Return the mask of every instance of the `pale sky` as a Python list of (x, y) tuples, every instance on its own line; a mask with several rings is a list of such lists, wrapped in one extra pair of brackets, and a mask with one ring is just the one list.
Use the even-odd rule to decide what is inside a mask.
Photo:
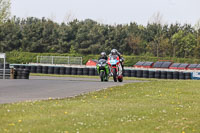
[(79, 20), (90, 19), (97, 21), (104, 24), (127, 24), (131, 22), (135, 22), (138, 24), (146, 25), (150, 19), (154, 14), (159, 12), (162, 16), (165, 23), (169, 24), (178, 22), (182, 24), (187, 23), (192, 25), (196, 24), (199, 19), (200, 21), (200, 0), (11, 0), (11, 11), (12, 15), (17, 15), (15, 16), (23, 18), (30, 17), (34, 17), (41, 18), (43, 17), (52, 19), (58, 23), (62, 22), (66, 20), (71, 20), (75, 18)]

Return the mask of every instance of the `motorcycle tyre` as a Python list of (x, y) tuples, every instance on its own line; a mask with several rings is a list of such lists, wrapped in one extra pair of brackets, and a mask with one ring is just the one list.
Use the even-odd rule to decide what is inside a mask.
[(123, 82), (123, 76), (122, 78), (118, 78), (119, 83), (120, 82)]
[(113, 68), (113, 78), (114, 82), (117, 82), (117, 73), (115, 68)]
[(100, 76), (101, 82), (103, 82), (105, 78), (105, 72), (104, 71), (100, 71)]

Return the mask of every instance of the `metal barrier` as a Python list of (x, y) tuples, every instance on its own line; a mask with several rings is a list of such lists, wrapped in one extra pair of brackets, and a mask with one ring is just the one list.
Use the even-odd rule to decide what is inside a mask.
[(61, 64), (76, 65), (82, 65), (82, 57), (77, 57), (61, 56), (37, 56), (37, 63), (48, 64)]

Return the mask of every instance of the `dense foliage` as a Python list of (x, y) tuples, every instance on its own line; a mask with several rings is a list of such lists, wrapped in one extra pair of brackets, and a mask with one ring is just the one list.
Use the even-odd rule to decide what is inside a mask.
[(194, 57), (199, 58), (200, 56), (199, 49), (200, 51), (200, 29), (195, 30), (192, 26), (187, 24), (183, 25), (177, 24), (163, 25), (155, 23), (147, 24), (147, 26), (138, 25), (137, 23), (132, 23), (125, 25), (107, 25), (101, 24), (89, 19), (83, 20), (85, 21), (74, 20), (66, 24), (66, 23), (59, 24), (52, 21), (44, 18), (40, 19), (31, 17), (24, 19), (14, 17), (0, 25), (0, 52), (7, 52), (15, 50), (20, 51), (26, 52), (47, 53), (66, 53), (75, 54), (77, 53), (85, 55), (90, 54), (98, 54), (102, 51), (109, 53), (111, 49), (115, 48), (119, 50), (122, 54), (127, 55), (147, 55), (161, 57), (179, 57), (184, 58), (189, 57)]

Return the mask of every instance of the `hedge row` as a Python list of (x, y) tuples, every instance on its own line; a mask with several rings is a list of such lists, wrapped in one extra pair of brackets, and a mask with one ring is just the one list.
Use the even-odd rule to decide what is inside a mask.
[[(98, 59), (99, 55), (85, 55), (75, 54), (77, 55), (70, 54), (50, 53), (37, 53), (23, 52), (14, 51), (6, 53), (7, 58), (7, 62), (15, 64), (24, 64), (32, 62), (36, 63), (37, 59), (37, 56), (72, 56), (83, 57), (83, 64), (87, 64), (85, 63), (90, 59)], [(139, 61), (146, 61), (155, 62), (159, 60), (169, 60), (173, 62), (181, 63), (198, 64), (200, 63), (200, 59), (185, 58), (181, 58), (165, 57), (158, 57), (140, 56), (124, 56), (125, 60), (125, 66), (132, 66), (138, 62)]]

